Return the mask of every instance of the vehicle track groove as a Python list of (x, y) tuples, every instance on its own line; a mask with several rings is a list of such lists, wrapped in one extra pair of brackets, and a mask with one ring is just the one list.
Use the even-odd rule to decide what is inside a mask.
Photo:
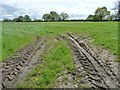
[(26, 76), (37, 64), (42, 62), (40, 56), (44, 51), (46, 46), (43, 44), (45, 40), (45, 36), (41, 39), (39, 38), (31, 44), (27, 46), (26, 46), (20, 50), (18, 51), (12, 56), (7, 59), (6, 62), (3, 63), (2, 68), (3, 69), (2, 72), (2, 87), (5, 88), (14, 88), (16, 84)]
[[(87, 79), (87, 84), (88, 82), (90, 86), (93, 87), (104, 89), (109, 88), (118, 88), (119, 86), (119, 79), (118, 77), (107, 64), (105, 65), (103, 61), (98, 58), (98, 55), (89, 48), (85, 43), (80, 43), (77, 39), (76, 40), (72, 34), (68, 33), (69, 39), (73, 47), (72, 48), (74, 51), (75, 59), (79, 60), (79, 62), (77, 62), (78, 64), (79, 65), (83, 67), (84, 74), (85, 74), (81, 80), (82, 82), (86, 82)], [(78, 68), (77, 69), (81, 68), (78, 65)], [(79, 75), (82, 71), (78, 73)], [(84, 76), (87, 75), (87, 77)]]

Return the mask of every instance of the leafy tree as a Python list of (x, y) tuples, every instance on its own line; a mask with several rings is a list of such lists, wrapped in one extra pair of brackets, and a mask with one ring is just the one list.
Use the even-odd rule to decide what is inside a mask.
[(31, 20), (31, 18), (27, 15), (23, 16), (25, 17), (21, 16), (17, 17), (19, 18), (14, 18), (13, 21), (16, 22), (30, 22)]
[(62, 13), (59, 15), (56, 13), (58, 12), (52, 11), (48, 14), (44, 14), (42, 17), (43, 20), (46, 21), (54, 21), (63, 20), (63, 21), (67, 19), (69, 17), (67, 13)]
[(59, 16), (55, 11), (51, 11), (50, 14), (50, 19), (53, 21), (57, 21), (59, 18)]
[(101, 21), (102, 20), (100, 15), (94, 15), (93, 18), (93, 20), (96, 20)]
[(68, 18), (69, 18), (68, 14), (63, 12), (59, 15), (59, 19), (63, 21), (67, 19)]
[(109, 15), (109, 17), (108, 15), (106, 19), (110, 21), (112, 21), (114, 17), (113, 15)]
[(3, 22), (12, 22), (12, 20), (10, 19), (4, 19)]
[(18, 22), (19, 21), (18, 18), (14, 18), (13, 20), (14, 22)]
[(108, 11), (106, 7), (100, 7), (102, 8), (97, 8), (94, 15), (89, 15), (86, 20), (100, 20), (98, 21), (104, 20), (108, 20), (109, 18), (109, 21), (112, 17), (109, 16), (111, 15), (110, 11)]
[(42, 17), (43, 20), (46, 21), (50, 21), (50, 14), (44, 14)]
[(89, 15), (86, 20), (93, 20), (94, 15)]
[(97, 10), (95, 12), (95, 17), (98, 17), (99, 20), (105, 20), (108, 15), (110, 15), (110, 11), (109, 10), (108, 12), (106, 7), (101, 7), (103, 8), (97, 8)]
[(27, 15), (24, 16), (24, 21), (26, 22), (30, 22), (31, 20), (31, 18)]
[(24, 17), (23, 16), (19, 16), (18, 18), (18, 22), (23, 22), (24, 21)]
[(32, 21), (37, 22), (41, 22), (43, 21), (39, 19), (35, 19)]

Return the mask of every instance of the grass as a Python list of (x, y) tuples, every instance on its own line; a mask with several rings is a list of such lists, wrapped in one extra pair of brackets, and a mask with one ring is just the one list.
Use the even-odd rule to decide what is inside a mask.
[(2, 22), (0, 22), (0, 61), (2, 61)]
[(75, 32), (84, 36), (87, 35), (94, 35), (94, 37), (92, 37), (96, 40), (93, 42), (95, 45), (99, 45), (110, 50), (112, 53), (118, 55), (118, 22), (56, 22), (58, 23), (54, 22), (3, 22), (2, 25), (2, 50), (0, 50), (1, 53), (2, 51), (2, 59), (0, 60), (4, 61), (9, 55), (14, 53), (14, 52), (32, 41), (36, 35), (43, 36), (41, 35), (48, 34), (48, 36), (55, 36), (59, 34), (63, 34), (67, 32)]
[(72, 55), (69, 48), (68, 47), (66, 42), (60, 41), (61, 42), (57, 42), (55, 45), (55, 48), (51, 50), (51, 52), (44, 55), (43, 59), (45, 62), (39, 65), (27, 76), (25, 80), (24, 80), (16, 86), (19, 88), (50, 88), (51, 86), (51, 89), (54, 85), (55, 80), (56, 82), (58, 75), (59, 77), (60, 72), (66, 69), (70, 72), (71, 71), (74, 69), (72, 57)]
[[(0, 59), (2, 61), (4, 61), (8, 56), (12, 54), (17, 50), (18, 50), (23, 47), (27, 44), (31, 43), (36, 36), (38, 36), (47, 35), (49, 38), (48, 42), (46, 42), (49, 47), (50, 47), (52, 38), (55, 37), (60, 34), (64, 34), (68, 32), (72, 32), (76, 33), (81, 36), (84, 37), (91, 35), (93, 36), (94, 40), (93, 44), (106, 48), (111, 51), (112, 54), (118, 55), (118, 22), (18, 22), (3, 22), (2, 25), (2, 38), (0, 38), (0, 41), (2, 41), (0, 52), (2, 52), (2, 59)], [(32, 71), (21, 83), (17, 84), (17, 87), (22, 88), (49, 88), (54, 86), (54, 82), (56, 81), (60, 74), (60, 72), (66, 69), (69, 71), (71, 71), (74, 69), (71, 51), (69, 49), (67, 45), (67, 42), (63, 41), (58, 41), (60, 42), (57, 42), (52, 50), (47, 50), (43, 57), (43, 63), (39, 65), (34, 69)]]

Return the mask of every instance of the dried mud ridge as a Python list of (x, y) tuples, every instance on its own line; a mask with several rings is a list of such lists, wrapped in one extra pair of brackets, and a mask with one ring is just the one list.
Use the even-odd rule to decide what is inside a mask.
[[(119, 85), (120, 81), (119, 79), (118, 73), (114, 73), (119, 71), (118, 70), (118, 67), (114, 67), (114, 65), (111, 65), (115, 62), (109, 61), (105, 63), (104, 64), (103, 60), (100, 60), (96, 54), (84, 43), (74, 38), (74, 36), (68, 33), (69, 39), (71, 41), (73, 52), (74, 50), (74, 57), (76, 69), (76, 75), (81, 78), (79, 82), (80, 85), (86, 85), (90, 87), (91, 88), (98, 88), (102, 89), (111, 88), (120, 88), (120, 83)], [(117, 70), (117, 71), (113, 71), (116, 70)], [(115, 68), (117, 69), (114, 69)]]
[[(64, 40), (68, 40), (70, 43), (70, 48), (72, 49), (73, 53), (74, 62), (75, 66), (75, 72), (72, 72), (75, 74), (68, 74), (66, 70), (65, 69), (64, 76), (67, 77), (69, 79), (66, 83), (70, 84), (66, 86), (65, 86), (61, 80), (62, 76), (58, 78), (60, 82), (58, 84), (62, 84), (61, 85), (57, 85), (57, 83), (56, 84), (57, 87), (56, 88), (60, 86), (69, 88), (70, 87), (74, 88), (79, 87), (81, 88), (82, 84), (84, 86), (89, 86), (86, 88), (97, 88), (101, 89), (112, 88), (120, 88), (119, 83), (120, 82), (118, 74), (118, 69), (117, 65), (115, 66), (113, 61), (107, 60), (109, 61), (105, 62), (92, 50), (87, 45), (87, 44), (75, 38), (72, 34), (68, 33), (68, 36), (59, 36), (59, 38), (63, 38)], [(12, 88), (21, 80), (26, 77), (27, 74), (38, 64), (42, 63), (41, 55), (42, 55), (47, 48), (45, 47), (48, 47), (44, 44), (46, 36), (41, 39), (39, 38), (31, 44), (18, 51), (11, 57), (10, 57), (3, 63), (2, 68), (2, 87), (5, 88)], [(76, 82), (74, 86), (73, 84), (74, 80)], [(79, 79), (77, 80), (73, 79), (75, 78)]]
[(5, 88), (11, 88), (15, 87), (16, 83), (25, 77), (36, 65), (41, 63), (42, 61), (40, 56), (43, 52), (44, 51), (46, 46), (44, 45), (45, 37), (41, 38), (43, 39), (36, 38), (38, 39), (31, 44), (16, 52), (15, 55), (14, 55), (11, 57), (7, 59), (5, 63), (3, 63), (2, 78), (2, 87)]

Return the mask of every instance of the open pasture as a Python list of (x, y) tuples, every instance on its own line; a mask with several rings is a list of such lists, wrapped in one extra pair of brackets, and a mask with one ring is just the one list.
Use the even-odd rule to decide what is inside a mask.
[(84, 37), (91, 35), (93, 36), (94, 40), (94, 42), (92, 42), (96, 45), (99, 45), (105, 48), (106, 48), (112, 52), (110, 53), (116, 54), (117, 56), (118, 52), (118, 23), (116, 22), (57, 22), (59, 23), (53, 22), (18, 22), (3, 22), (2, 25), (2, 61), (4, 61), (9, 55), (14, 53), (17, 50), (21, 48), (27, 44), (31, 42), (37, 36), (47, 35), (53, 37), (60, 34), (64, 34), (68, 32), (73, 32), (79, 34)]

